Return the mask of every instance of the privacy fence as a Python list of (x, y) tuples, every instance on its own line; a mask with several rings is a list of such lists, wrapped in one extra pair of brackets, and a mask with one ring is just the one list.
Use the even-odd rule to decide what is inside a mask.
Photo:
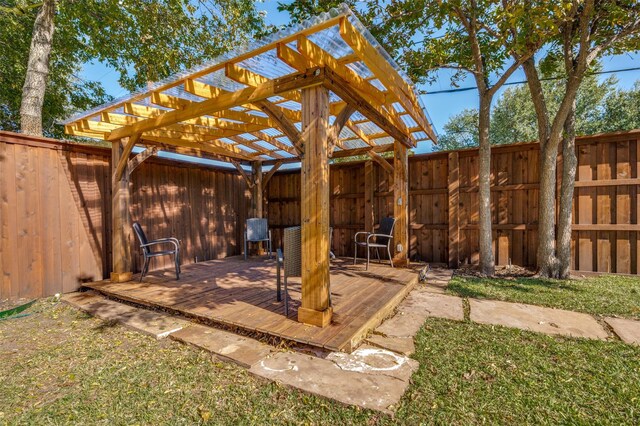
[[(8, 132), (0, 132), (0, 271), (0, 299), (37, 297), (76, 290), (82, 280), (99, 280), (107, 277), (111, 269), (111, 149), (71, 144), (44, 138), (35, 138)], [(140, 222), (150, 238), (174, 236), (182, 240), (183, 264), (241, 254), (243, 226), (249, 200), (244, 181), (235, 171), (152, 158), (140, 165), (131, 176), (131, 219)], [(140, 250), (137, 241), (131, 241), (135, 269), (140, 270)], [(169, 266), (170, 258), (155, 259), (155, 268)]]
[[(572, 252), (574, 270), (633, 274), (639, 274), (640, 253), (638, 241), (640, 200), (638, 196), (640, 159), (640, 131), (584, 137), (577, 140), (577, 154), (579, 162), (574, 202)], [(410, 257), (415, 260), (456, 265), (477, 263), (479, 258), (478, 213), (478, 151), (472, 149), (412, 156), (409, 162)], [(536, 142), (495, 147), (492, 151), (492, 214), (495, 260), (501, 265), (511, 264), (534, 267), (536, 254), (539, 178), (539, 146)], [(337, 255), (353, 255), (353, 237), (356, 231), (368, 230), (383, 217), (393, 214), (392, 176), (373, 162), (335, 164), (331, 170), (331, 223), (334, 228), (333, 248)], [(300, 177), (298, 171), (275, 174), (268, 184), (266, 197), (269, 224), (277, 230), (300, 223)], [(280, 242), (280, 232), (276, 232), (276, 245)]]
[[(111, 270), (111, 150), (0, 131), (0, 298), (36, 297), (75, 290), (81, 281), (105, 278)], [(237, 171), (153, 158), (144, 163), (132, 174), (131, 218), (140, 222), (151, 238), (173, 235), (182, 241), (184, 264), (240, 254), (245, 221), (250, 207), (250, 192)], [(639, 196), (640, 131), (579, 138), (576, 144), (579, 163), (574, 203), (573, 264), (574, 270), (639, 274), (640, 254), (638, 244), (640, 200)], [(466, 150), (409, 157), (411, 259), (453, 265), (478, 262), (478, 229), (477, 150)], [(537, 240), (538, 188), (538, 144), (519, 144), (493, 148), (492, 211), (496, 260), (499, 264), (534, 265)], [(337, 255), (353, 255), (352, 237), (356, 231), (373, 228), (380, 218), (393, 214), (391, 176), (373, 162), (334, 164), (331, 169), (331, 221), (334, 228), (333, 249)], [(279, 246), (283, 227), (300, 224), (300, 171), (276, 172), (265, 189), (265, 211), (273, 230), (275, 246)], [(135, 271), (140, 269), (138, 242), (131, 240)], [(166, 266), (160, 259), (155, 267)]]

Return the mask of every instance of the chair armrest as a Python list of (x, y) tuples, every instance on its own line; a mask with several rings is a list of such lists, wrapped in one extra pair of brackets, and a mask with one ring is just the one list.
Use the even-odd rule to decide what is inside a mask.
[(155, 242), (167, 242), (172, 241), (179, 245), (180, 245), (180, 241), (176, 238), (172, 237), (166, 237), (168, 238), (163, 238), (155, 240), (152, 241)]
[(150, 242), (146, 244), (141, 244), (140, 246), (141, 248), (148, 247), (155, 245), (168, 244), (173, 244), (177, 252), (178, 249), (179, 251), (179, 244), (176, 239), (163, 239), (159, 240), (155, 240)]
[(382, 234), (372, 233), (367, 236), (367, 241), (373, 237), (383, 237), (391, 239), (393, 239), (393, 235)]
[(366, 236), (370, 235), (370, 233), (366, 231), (359, 231), (361, 232), (357, 232), (354, 236), (354, 241), (357, 241), (358, 235), (368, 235)]

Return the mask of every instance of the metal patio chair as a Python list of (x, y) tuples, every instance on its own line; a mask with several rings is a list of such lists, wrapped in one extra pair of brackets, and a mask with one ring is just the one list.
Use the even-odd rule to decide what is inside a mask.
[[(171, 238), (164, 238), (151, 241), (148, 240), (141, 226), (138, 222), (133, 222), (133, 228), (138, 238), (144, 259), (144, 263), (140, 278), (141, 283), (143, 278), (148, 272), (150, 259), (154, 257), (174, 255), (175, 268), (176, 274), (176, 279), (178, 279), (181, 271), (180, 264), (180, 244), (178, 239), (170, 237)], [(173, 245), (173, 249), (169, 249), (157, 251), (152, 251), (150, 247), (157, 245), (169, 245), (169, 244)]]
[[(277, 301), (281, 301), (281, 275), (284, 275), (284, 292), (285, 316), (288, 316), (288, 290), (287, 281), (288, 277), (301, 277), (301, 226), (284, 228), (283, 243), (283, 249), (277, 248)], [(333, 228), (330, 228), (330, 243), (332, 240)], [(330, 259), (336, 258), (330, 250)], [(329, 291), (329, 304), (331, 307), (331, 294)]]
[[(382, 248), (386, 248), (390, 263), (393, 268), (393, 264), (391, 254), (390, 245), (393, 238), (393, 231), (396, 220), (392, 217), (382, 218), (378, 231), (374, 233), (364, 232), (366, 231), (358, 232), (354, 235), (354, 266), (357, 261), (357, 253), (358, 247), (365, 247), (367, 252), (367, 262), (366, 267), (367, 271), (370, 261), (370, 249), (375, 247), (378, 260), (380, 260), (379, 249)], [(365, 239), (358, 241), (358, 235), (363, 235)]]
[(272, 251), (271, 244), (271, 232), (268, 228), (268, 224), (267, 219), (259, 218), (249, 218), (246, 223), (246, 228), (244, 236), (244, 258), (247, 259), (248, 253), (248, 247), (249, 243), (255, 243), (266, 242), (268, 248), (269, 258), (271, 258)]

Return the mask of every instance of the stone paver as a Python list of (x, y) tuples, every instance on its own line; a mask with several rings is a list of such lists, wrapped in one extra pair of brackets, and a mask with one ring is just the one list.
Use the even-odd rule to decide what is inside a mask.
[(171, 334), (188, 326), (190, 322), (178, 319), (174, 317), (154, 311), (134, 307), (108, 299), (102, 296), (89, 292), (79, 292), (63, 295), (62, 300), (71, 305), (103, 320), (108, 321), (115, 321), (135, 330), (152, 336), (158, 339), (164, 338)]
[(426, 313), (426, 317), (436, 317), (462, 321), (464, 317), (462, 298), (454, 296), (432, 293), (426, 290), (419, 289), (410, 293), (408, 297), (399, 305), (398, 310), (405, 313)]
[(640, 345), (640, 321), (627, 319), (608, 317), (604, 319), (607, 324), (611, 326), (617, 336), (626, 343)]
[[(338, 401), (347, 404), (385, 412), (391, 413), (409, 385), (409, 381), (394, 377), (388, 374), (380, 374), (380, 371), (356, 371), (341, 368), (337, 363), (329, 359), (323, 359), (295, 352), (278, 352), (254, 364), (249, 371), (254, 375), (278, 382), (317, 395)], [(397, 368), (388, 366), (379, 368)]]
[(411, 337), (388, 337), (374, 334), (367, 338), (366, 342), (374, 346), (386, 349), (402, 355), (412, 355), (415, 351), (414, 339)]
[(420, 288), (432, 293), (444, 294), (447, 286), (452, 277), (453, 271), (449, 269), (439, 268), (433, 268), (429, 270), (426, 276), (426, 281), (422, 282), (423, 285)]
[(606, 339), (608, 334), (593, 317), (587, 314), (563, 310), (523, 304), (498, 301), (469, 299), (470, 307), (470, 320), (478, 323), (507, 326), (549, 334), (566, 335), (577, 337), (600, 339)]
[(376, 374), (385, 375), (405, 381), (409, 381), (412, 375), (419, 366), (418, 362), (405, 356), (397, 354), (388, 350), (367, 345), (363, 345), (350, 354), (339, 352), (332, 352), (326, 359), (334, 362), (344, 371), (351, 371), (369, 374)]
[(221, 360), (234, 362), (246, 368), (250, 367), (271, 353), (272, 347), (256, 340), (229, 332), (209, 327), (198, 325), (192, 325), (192, 326), (176, 332), (171, 335), (171, 338), (179, 341), (199, 347), (213, 353)]
[(375, 330), (375, 333), (381, 334), (387, 337), (406, 338), (413, 338), (417, 333), (423, 324), (427, 316), (428, 316), (426, 311), (421, 313), (407, 313), (399, 312), (393, 317), (387, 320)]

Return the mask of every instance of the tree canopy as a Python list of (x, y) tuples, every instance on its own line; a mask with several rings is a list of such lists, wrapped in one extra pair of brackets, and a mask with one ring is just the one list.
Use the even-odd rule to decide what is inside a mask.
[[(628, 130), (640, 128), (640, 111), (637, 106), (640, 101), (640, 80), (631, 90), (618, 89), (618, 80), (614, 77), (610, 77), (600, 82), (595, 74), (586, 77), (577, 94), (576, 111), (576, 135), (583, 135)], [(506, 89), (493, 107), (490, 140), (493, 145), (532, 141), (537, 140), (538, 132), (535, 111), (527, 85), (521, 85)], [(439, 144), (433, 148), (439, 150), (450, 150), (478, 146), (478, 113), (477, 109), (466, 109), (451, 117), (445, 125), (439, 139)], [(543, 89), (549, 102), (550, 113), (557, 109), (563, 93), (563, 84), (561, 80), (543, 81)]]
[[(126, 89), (132, 91), (143, 86), (149, 81), (156, 81), (218, 55), (245, 41), (248, 37), (266, 31), (264, 23), (252, 0), (160, 0), (150, 1), (128, 0), (59, 0), (56, 5), (55, 28), (43, 113), (44, 131), (49, 136), (62, 135), (53, 125), (56, 121), (78, 110), (83, 110), (110, 100), (100, 81), (86, 81), (79, 77), (83, 64), (92, 61), (99, 61), (114, 69), (119, 74), (118, 83)], [(4, 51), (0, 66), (0, 129), (19, 130), (19, 111), (34, 19), (40, 4), (37, 0), (3, 0), (0, 4), (0, 47)]]

